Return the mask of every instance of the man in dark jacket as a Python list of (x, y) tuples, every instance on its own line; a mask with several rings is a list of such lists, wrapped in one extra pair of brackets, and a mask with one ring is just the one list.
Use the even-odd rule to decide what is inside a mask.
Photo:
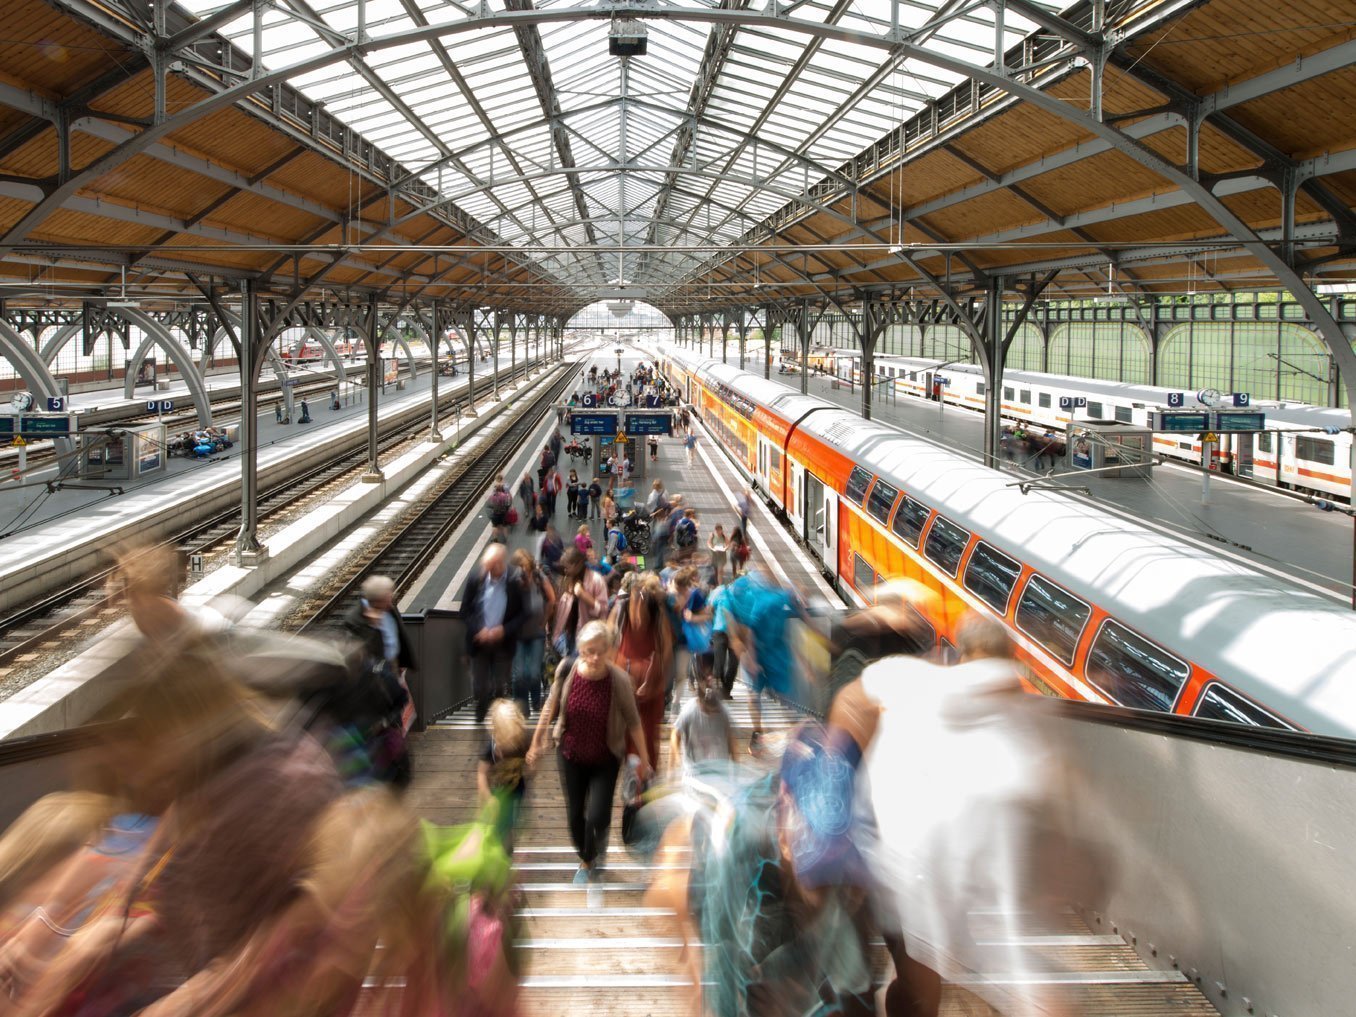
[(486, 549), (477, 568), (469, 576), (461, 600), (461, 613), (466, 629), (466, 646), (471, 669), (477, 723), (483, 722), (493, 700), (507, 695), (511, 666), (524, 613), (519, 584), (509, 581), (507, 548), (502, 544), (491, 543)]
[(344, 689), (332, 690), (326, 709), (336, 721), (355, 729), (367, 744), (375, 777), (402, 786), (410, 780), (409, 761), (405, 747), (402, 714), (409, 699), (404, 672), (417, 666), (410, 640), (394, 600), (394, 582), (386, 576), (370, 576), (362, 583), (360, 600), (345, 616), (344, 625), (360, 645), (350, 682)]

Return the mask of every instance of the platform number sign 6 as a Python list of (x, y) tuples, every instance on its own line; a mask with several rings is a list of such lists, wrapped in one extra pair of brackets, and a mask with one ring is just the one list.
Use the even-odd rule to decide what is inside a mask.
[(1250, 406), (1250, 393), (1236, 392), (1232, 394), (1233, 406), (1239, 408)]

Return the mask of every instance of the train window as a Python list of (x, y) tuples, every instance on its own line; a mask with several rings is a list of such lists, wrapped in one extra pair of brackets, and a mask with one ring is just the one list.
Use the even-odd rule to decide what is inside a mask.
[(1297, 458), (1324, 465), (1335, 465), (1335, 446), (1333, 441), (1302, 436), (1296, 436), (1296, 454)]
[(1001, 615), (1005, 615), (1010, 597), (1020, 573), (1019, 563), (984, 543), (979, 541), (971, 555), (965, 571), (964, 580), (965, 586)]
[(1132, 411), (1131, 407), (1117, 406), (1114, 409), (1114, 416), (1116, 421), (1128, 423), (1132, 423)]
[(1189, 441), (1186, 442), (1180, 441), (1176, 444), (1180, 450), (1192, 451), (1194, 448), (1194, 444)]
[(1077, 645), (1091, 612), (1087, 605), (1075, 599), (1064, 590), (1038, 575), (1033, 575), (1028, 579), (1018, 603), (1015, 619), (1019, 629), (1034, 639), (1045, 649), (1068, 666), (1072, 666)]
[(924, 550), (926, 557), (938, 565), (951, 577), (956, 575), (962, 555), (970, 537), (969, 532), (939, 516), (934, 521), (929, 531)]
[(1050, 408), (1052, 404), (1051, 395), (1048, 393), (1038, 393), (1038, 405), (1042, 408)]
[(898, 493), (897, 489), (883, 481), (878, 479), (871, 492), (867, 505), (867, 510), (869, 514), (882, 523), (886, 522), (891, 508)]
[(1103, 419), (1104, 410), (1101, 402), (1088, 401), (1086, 407), (1088, 418), (1097, 420)]
[(873, 569), (860, 554), (854, 554), (853, 586), (870, 602), (874, 602), (874, 590), (876, 577)]
[(1245, 725), (1287, 730), (1295, 730), (1292, 726), (1280, 720), (1251, 701), (1218, 682), (1211, 682), (1206, 687), (1193, 713), (1196, 717)]
[(1273, 435), (1269, 432), (1262, 432), (1257, 435), (1257, 450), (1261, 452), (1270, 453), (1273, 451)]
[(1027, 405), (1031, 405), (1031, 391), (1028, 389), (1022, 389), (1019, 393), (1019, 397), (1018, 401), (1023, 404)]
[(871, 480), (871, 474), (861, 467), (854, 467), (848, 479), (845, 493), (847, 498), (860, 506), (863, 502), (866, 492)]
[(926, 506), (905, 496), (896, 512), (892, 527), (894, 533), (915, 548), (918, 546), (920, 535), (930, 513)]
[(1010, 401), (1015, 398), (1015, 389), (1006, 385), (1003, 389), (1003, 398)]
[(1095, 640), (1088, 658), (1086, 670), (1088, 680), (1119, 704), (1133, 708), (1158, 711), (1170, 711), (1189, 675), (1189, 667), (1163, 649), (1112, 620), (1107, 620)]
[(977, 395), (984, 396), (987, 391), (987, 384), (981, 381), (977, 383)]

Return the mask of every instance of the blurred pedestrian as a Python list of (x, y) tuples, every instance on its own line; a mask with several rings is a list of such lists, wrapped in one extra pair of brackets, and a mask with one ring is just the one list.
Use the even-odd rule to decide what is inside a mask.
[(524, 473), (518, 485), (518, 494), (523, 504), (523, 515), (525, 519), (529, 519), (533, 516), (536, 499), (533, 481), (529, 473)]
[(607, 583), (599, 573), (589, 568), (587, 557), (575, 547), (565, 551), (560, 561), (562, 576), (560, 595), (557, 599), (551, 632), (552, 648), (562, 658), (572, 658), (576, 651), (578, 632), (590, 621), (603, 619), (606, 615), (608, 607)]
[(405, 737), (414, 719), (406, 678), (407, 670), (416, 666), (412, 646), (399, 611), (394, 604), (395, 584), (389, 577), (374, 575), (363, 580), (360, 598), (343, 619), (345, 627), (358, 643), (359, 649), (354, 661), (354, 685), (341, 706), (331, 697), (330, 709), (339, 713), (341, 722), (353, 725), (365, 744), (372, 777), (402, 787), (408, 784), (411, 774)]
[(520, 586), (523, 615), (511, 668), (512, 697), (524, 717), (530, 717), (533, 711), (540, 709), (543, 697), (544, 655), (548, 619), (553, 619), (556, 595), (554, 588), (526, 550), (520, 548), (513, 553), (512, 580)]
[[(666, 676), (673, 657), (674, 646), (672, 630), (667, 616), (664, 593), (657, 577), (651, 574), (639, 575), (632, 573), (632, 583), (624, 583), (610, 621), (621, 636), (615, 662), (630, 675), (644, 734), (647, 758), (658, 761), (660, 730), (663, 720)], [(637, 752), (634, 744), (627, 751)]]
[[(600, 478), (594, 477), (588, 487), (588, 493), (589, 503), (583, 507), (590, 510), (588, 514), (593, 520), (601, 517), (601, 502), (603, 491), (602, 483)], [(583, 508), (581, 508), (581, 519), (585, 514)]]
[(722, 525), (718, 523), (714, 527), (713, 531), (708, 538), (707, 545), (710, 556), (710, 564), (712, 571), (712, 586), (719, 586), (724, 582), (723, 575), (727, 559), (728, 541)]
[(567, 501), (567, 516), (571, 518), (576, 517), (580, 485), (576, 470), (572, 468), (569, 473), (566, 489)]
[(512, 855), (522, 803), (527, 791), (528, 770), (526, 757), (530, 744), (530, 733), (523, 716), (513, 701), (499, 698), (491, 705), (488, 718), (489, 736), (478, 761), (477, 772), (478, 799), (483, 807), (493, 800), (497, 805), (492, 826), (506, 852)]
[(469, 576), (461, 598), (461, 611), (466, 629), (466, 649), (471, 668), (476, 722), (483, 723), (491, 701), (506, 696), (519, 632), (524, 619), (521, 585), (512, 581), (508, 571), (508, 554), (504, 545), (491, 543), (485, 550), (478, 565)]
[(794, 692), (798, 675), (797, 663), (791, 648), (791, 622), (802, 610), (795, 595), (778, 584), (761, 568), (751, 566), (744, 575), (730, 584), (725, 604), (729, 630), (739, 649), (741, 664), (751, 688), (750, 709), (753, 731), (750, 738), (750, 752), (757, 755), (762, 749), (761, 697), (766, 690), (780, 697), (790, 697)]
[(698, 693), (684, 705), (672, 727), (669, 760), (669, 773), (679, 770), (684, 774), (698, 774), (714, 763), (730, 763), (739, 756), (732, 720), (723, 702), (718, 681), (713, 674), (705, 674), (701, 680)]
[(729, 544), (729, 557), (732, 579), (739, 577), (751, 556), (751, 549), (745, 537), (744, 531), (737, 527), (731, 532)]

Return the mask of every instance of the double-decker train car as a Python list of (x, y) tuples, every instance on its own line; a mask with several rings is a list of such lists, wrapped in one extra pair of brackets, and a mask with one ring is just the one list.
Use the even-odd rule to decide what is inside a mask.
[[(1213, 468), (1292, 489), (1351, 500), (1351, 414), (1345, 409), (1318, 407), (1305, 404), (1252, 400), (1249, 409), (1266, 413), (1267, 431), (1256, 434), (1222, 434), (1213, 451)], [(1062, 431), (1081, 420), (1113, 420), (1146, 426), (1149, 412), (1169, 409), (1169, 395), (1181, 390), (1036, 372), (1005, 371), (1001, 411), (1006, 420)], [(980, 366), (916, 358), (879, 356), (874, 366), (878, 384), (892, 385), (898, 394), (947, 402), (982, 414), (986, 386)], [(1156, 435), (1153, 449), (1163, 457), (1201, 464), (1203, 452), (1199, 434)], [(852, 370), (854, 384), (860, 384), (860, 354), (839, 350), (836, 365), (838, 371)], [(1071, 412), (1060, 408), (1061, 397), (1082, 397), (1087, 405)], [(1197, 406), (1196, 393), (1183, 393), (1188, 409)]]
[(1023, 495), (1005, 475), (880, 422), (867, 420), (824, 400), (689, 352), (666, 347), (658, 354), (661, 368), (760, 492), (778, 510), (835, 583), (869, 601), (880, 581), (908, 578), (938, 594), (926, 618), (938, 646), (953, 642), (959, 621), (972, 610), (1002, 618), (1016, 642), (1034, 688), (1066, 697), (1267, 727), (1303, 729), (1347, 738), (1356, 733), (1356, 613), (1335, 602), (1076, 500), (1035, 490)]

